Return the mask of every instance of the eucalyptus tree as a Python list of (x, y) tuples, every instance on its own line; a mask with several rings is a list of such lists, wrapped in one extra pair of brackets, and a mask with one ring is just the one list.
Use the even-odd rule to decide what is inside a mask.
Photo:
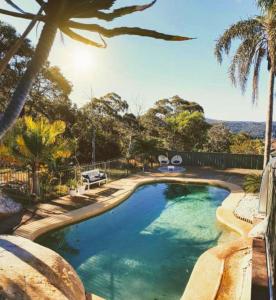
[[(16, 119), (19, 115), (25, 103), (27, 95), (35, 78), (46, 61), (58, 31), (67, 36), (79, 42), (92, 46), (100, 48), (106, 48), (106, 43), (102, 37), (109, 38), (122, 35), (132, 35), (143, 36), (170, 41), (180, 41), (189, 40), (190, 38), (180, 36), (165, 34), (152, 30), (135, 27), (120, 27), (108, 29), (98, 24), (76, 21), (76, 19), (88, 19), (92, 18), (109, 22), (119, 17), (144, 10), (149, 8), (155, 4), (156, 0), (144, 5), (136, 5), (114, 9), (110, 11), (116, 0), (96, 0), (92, 1), (86, 0), (44, 0), (33, 0), (33, 3), (38, 5), (43, 8), (43, 12), (41, 16), (36, 16), (32, 13), (24, 12), (22, 8), (17, 6), (12, 0), (5, 1), (10, 4), (19, 11), (18, 12), (0, 9), (0, 13), (20, 18), (33, 20), (35, 18), (44, 24), (34, 55), (29, 66), (20, 81), (5, 111), (1, 117), (0, 124), (0, 138), (2, 138), (6, 131), (14, 124)], [(85, 31), (100, 34), (100, 42), (97, 42), (82, 35), (79, 31)]]
[(262, 63), (265, 61), (270, 74), (269, 79), (269, 93), (265, 141), (264, 167), (266, 165), (270, 156), (273, 118), (274, 83), (276, 72), (276, 31), (275, 24), (276, 20), (275, 7), (275, 1), (259, 1), (259, 4), (263, 4), (263, 15), (245, 20), (242, 20), (229, 27), (217, 41), (215, 49), (215, 54), (220, 64), (223, 59), (223, 54), (229, 55), (233, 41), (239, 39), (240, 43), (232, 59), (229, 69), (230, 78), (235, 86), (238, 84), (244, 93), (252, 69), (253, 78), (252, 83), (252, 98), (253, 104), (258, 98), (258, 90), (261, 67)]

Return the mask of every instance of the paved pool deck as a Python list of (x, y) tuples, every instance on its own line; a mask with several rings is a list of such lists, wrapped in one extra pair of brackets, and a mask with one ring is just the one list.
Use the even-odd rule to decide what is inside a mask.
[[(238, 296), (232, 300), (239, 299), (241, 292), (244, 296), (243, 300), (247, 300), (249, 287), (241, 291), (240, 286), (241, 276), (233, 276), (233, 272), (229, 266), (235, 266), (236, 270), (242, 269), (242, 260), (247, 255), (251, 248), (251, 240), (247, 238), (247, 233), (251, 229), (252, 225), (238, 219), (234, 216), (233, 211), (237, 204), (244, 194), (241, 187), (245, 175), (249, 173), (256, 172), (251, 170), (229, 169), (225, 170), (215, 170), (211, 168), (187, 168), (186, 172), (182, 174), (170, 173), (161, 173), (153, 172), (137, 174), (130, 177), (121, 179), (87, 191), (80, 201), (87, 204), (76, 209), (66, 209), (66, 204), (72, 200), (69, 196), (57, 199), (56, 202), (62, 204), (63, 211), (59, 211), (55, 208), (41, 206), (37, 209), (47, 209), (48, 215), (39, 219), (35, 219), (22, 224), (15, 230), (14, 234), (31, 240), (35, 240), (39, 236), (51, 230), (80, 221), (84, 219), (98, 215), (118, 205), (130, 196), (137, 187), (146, 183), (159, 182), (177, 182), (213, 185), (228, 189), (231, 193), (217, 210), (217, 219), (231, 230), (235, 231), (240, 237), (237, 241), (220, 245), (205, 252), (198, 260), (182, 298), (184, 300), (196, 300), (229, 299), (225, 287), (228, 289), (231, 284), (231, 295)], [(244, 255), (236, 255), (239, 253), (244, 253)]]

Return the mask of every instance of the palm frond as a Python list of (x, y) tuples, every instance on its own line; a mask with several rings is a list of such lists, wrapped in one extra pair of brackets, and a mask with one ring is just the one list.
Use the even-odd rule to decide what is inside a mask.
[(226, 55), (230, 55), (229, 54), (233, 40), (239, 39), (243, 40), (255, 38), (259, 37), (260, 38), (263, 34), (263, 28), (257, 18), (252, 19), (244, 20), (243, 20), (231, 26), (224, 33), (218, 40), (215, 47), (215, 55), (219, 63), (221, 63), (223, 59), (223, 54), (224, 52)]
[(69, 28), (63, 27), (60, 28), (61, 31), (72, 39), (87, 45), (92, 46), (99, 48), (107, 48), (105, 47), (107, 46), (105, 42), (101, 37), (101, 39), (103, 43), (101, 44), (94, 41), (83, 36), (73, 31)]
[(92, 32), (96, 32), (104, 36), (109, 38), (122, 35), (132, 35), (143, 36), (170, 41), (181, 41), (190, 40), (194, 38), (191, 38), (182, 36), (166, 34), (158, 32), (153, 30), (145, 29), (138, 27), (121, 27), (109, 29), (103, 27), (97, 24), (89, 24), (81, 23), (73, 21), (67, 21), (69, 22), (65, 22), (65, 26), (76, 29), (89, 31)]
[(255, 59), (253, 68), (253, 77), (252, 96), (252, 102), (255, 103), (258, 98), (258, 94), (259, 80), (260, 70), (263, 59), (267, 56), (266, 49), (262, 47), (261, 46), (258, 50), (258, 51), (255, 56)]
[(16, 10), (22, 13), (25, 13), (24, 10), (23, 10), (18, 6), (11, 0), (5, 0), (5, 2), (11, 6)]
[(254, 39), (246, 39), (246, 40), (242, 42), (236, 51), (236, 52), (231, 62), (229, 69), (229, 75), (232, 82), (236, 87), (237, 82), (238, 82), (243, 92), (245, 91), (245, 90), (249, 75), (251, 66), (254, 56), (257, 45), (257, 41)]
[(95, 11), (103, 10), (107, 10), (111, 8), (116, 1), (117, 0), (96, 0), (92, 1), (82, 0), (75, 1), (77, 0), (68, 0), (67, 2), (66, 15), (71, 16), (77, 15), (82, 13), (86, 11), (90, 11), (94, 10)]
[(274, 0), (257, 0), (257, 2), (258, 6), (266, 10), (270, 8), (274, 5), (276, 4), (276, 1)]
[(110, 13), (108, 13), (101, 11), (95, 10), (94, 8), (91, 10), (85, 10), (72, 17), (77, 18), (91, 18), (95, 17), (106, 21), (111, 21), (115, 19), (116, 18), (120, 17), (136, 12), (143, 11), (151, 7), (155, 4), (157, 0), (156, 0), (144, 5), (136, 5), (125, 7), (124, 7), (117, 9)]

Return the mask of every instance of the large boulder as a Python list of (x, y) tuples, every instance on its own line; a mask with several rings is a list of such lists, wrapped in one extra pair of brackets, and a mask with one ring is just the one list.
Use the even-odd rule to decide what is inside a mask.
[(23, 214), (22, 206), (21, 204), (16, 202), (9, 197), (1, 193), (0, 194), (0, 234), (3, 234), (12, 233), (15, 227), (20, 224)]
[(22, 205), (16, 202), (7, 196), (1, 193), (0, 194), (0, 217), (2, 217), (20, 212), (22, 209)]
[(37, 244), (27, 239), (21, 237), (6, 235), (0, 235), (0, 299), (27, 300), (35, 299), (62, 300), (85, 300), (85, 291), (82, 283), (74, 270), (63, 258), (53, 251), (47, 248)]

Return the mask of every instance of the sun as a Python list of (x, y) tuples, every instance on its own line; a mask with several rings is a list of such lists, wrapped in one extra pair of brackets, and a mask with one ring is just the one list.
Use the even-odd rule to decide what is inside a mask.
[(94, 54), (91, 49), (81, 48), (77, 48), (73, 50), (72, 55), (72, 64), (75, 70), (78, 71), (85, 71), (85, 72), (94, 70), (96, 66), (96, 60)]

